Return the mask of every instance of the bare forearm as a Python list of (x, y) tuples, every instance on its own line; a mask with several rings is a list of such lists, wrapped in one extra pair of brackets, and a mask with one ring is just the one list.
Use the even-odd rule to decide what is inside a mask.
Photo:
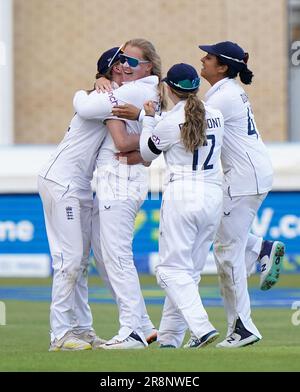
[(145, 162), (142, 157), (139, 151), (135, 150), (137, 151), (131, 151), (127, 153), (120, 153), (116, 154), (117, 158), (118, 159), (123, 163), (129, 165), (134, 165), (142, 163), (143, 165), (148, 167), (152, 163), (148, 162)]

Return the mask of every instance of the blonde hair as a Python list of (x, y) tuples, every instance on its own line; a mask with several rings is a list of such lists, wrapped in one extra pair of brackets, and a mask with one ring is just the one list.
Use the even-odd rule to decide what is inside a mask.
[(142, 51), (144, 60), (150, 61), (152, 64), (151, 74), (157, 76), (159, 80), (158, 89), (159, 94), (160, 98), (160, 103), (161, 111), (167, 107), (167, 102), (166, 95), (163, 84), (161, 81), (162, 77), (162, 72), (161, 59), (159, 55), (158, 55), (154, 46), (150, 41), (140, 38), (136, 39), (132, 39), (128, 41), (124, 44), (124, 49), (128, 45), (140, 48)]
[(182, 100), (186, 100), (185, 107), (185, 121), (181, 129), (181, 139), (187, 151), (193, 152), (200, 146), (204, 146), (207, 142), (206, 131), (207, 126), (206, 125), (205, 110), (204, 106), (202, 102), (197, 95), (198, 89), (193, 92), (180, 92), (172, 88), (171, 89), (173, 93)]

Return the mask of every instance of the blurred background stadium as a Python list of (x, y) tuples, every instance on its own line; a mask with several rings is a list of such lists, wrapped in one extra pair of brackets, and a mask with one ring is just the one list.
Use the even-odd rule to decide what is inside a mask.
[[(274, 191), (267, 197), (253, 228), (254, 232), (267, 238), (283, 240), (288, 247), (283, 272), (300, 272), (300, 193), (300, 156), (299, 151), (300, 129), (300, 0), (294, 0), (153, 0), (149, 2), (116, 0), (113, 4), (99, 0), (1, 0), (0, 80), (1, 84), (0, 133), (0, 276), (47, 276), (50, 272), (50, 261), (40, 200), (37, 195), (36, 174), (65, 133), (73, 113), (72, 98), (76, 89), (89, 88), (93, 85), (97, 59), (102, 52), (111, 46), (118, 46), (132, 37), (143, 37), (152, 41), (161, 55), (164, 72), (175, 62), (189, 62), (200, 70), (200, 59), (203, 54), (198, 48), (199, 44), (228, 40), (237, 41), (250, 53), (249, 67), (255, 72), (254, 84), (247, 88), (261, 134), (268, 145), (275, 171)], [(137, 220), (134, 249), (137, 266), (140, 272), (151, 272), (157, 259), (157, 235), (160, 202), (158, 193), (144, 203)], [(163, 164), (161, 159), (149, 169), (150, 190), (155, 193), (161, 191)], [(208, 84), (203, 80), (202, 95), (208, 90)]]
[[(103, 0), (0, 0), (0, 300), (7, 305), (7, 327), (0, 328), (0, 370), (172, 370), (299, 370), (299, 362), (300, 286), (300, 67), (300, 0), (133, 0), (108, 2)], [(202, 53), (198, 48), (198, 44), (208, 44), (226, 40), (236, 41), (250, 53), (249, 67), (255, 74), (254, 84), (246, 88), (251, 100), (259, 130), (269, 150), (275, 171), (274, 188), (262, 206), (253, 226), (253, 232), (267, 239), (283, 241), (287, 245), (281, 280), (275, 288), (263, 294), (257, 289), (258, 275), (250, 281), (251, 299), (256, 320), (264, 333), (264, 341), (252, 350), (251, 360), (247, 351), (240, 350), (239, 361), (228, 353), (217, 354), (209, 349), (201, 357), (189, 352), (185, 361), (181, 350), (180, 358), (168, 353), (140, 353), (117, 362), (113, 353), (82, 353), (83, 363), (71, 355), (66, 362), (64, 355), (59, 359), (47, 355), (51, 274), (50, 259), (41, 202), (37, 193), (36, 177), (39, 170), (64, 135), (73, 114), (72, 99), (76, 90), (93, 87), (97, 59), (101, 53), (111, 47), (120, 45), (130, 38), (145, 38), (153, 42), (161, 56), (164, 72), (173, 64), (179, 62), (191, 63), (199, 70)], [(145, 202), (137, 218), (134, 245), (135, 263), (140, 274), (149, 314), (158, 326), (164, 293), (158, 288), (152, 275), (158, 256), (158, 226), (164, 164), (161, 158), (149, 168), (149, 181), (151, 196)], [(99, 278), (90, 276), (90, 295), (96, 331), (100, 330), (103, 337), (110, 338), (112, 332), (117, 330), (116, 310), (109, 293), (99, 286)], [(200, 290), (217, 328), (224, 334), (225, 322), (213, 259), (209, 256)], [(204, 80), (200, 91), (202, 97), (209, 87)], [(0, 307), (0, 323), (4, 324), (3, 303)], [(91, 257), (91, 274), (96, 274)]]

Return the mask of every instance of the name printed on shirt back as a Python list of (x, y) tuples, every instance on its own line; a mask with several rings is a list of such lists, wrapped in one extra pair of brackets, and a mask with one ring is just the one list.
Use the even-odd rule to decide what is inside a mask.
[(207, 128), (209, 129), (221, 127), (221, 125), (220, 118), (218, 117), (214, 118), (210, 118), (206, 120), (207, 122)]

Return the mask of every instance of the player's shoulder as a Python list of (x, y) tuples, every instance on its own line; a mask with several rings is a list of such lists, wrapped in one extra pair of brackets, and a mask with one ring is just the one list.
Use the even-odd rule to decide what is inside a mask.
[(139, 88), (150, 87), (154, 86), (155, 87), (158, 85), (159, 81), (158, 77), (155, 75), (150, 75), (150, 76), (127, 82), (125, 82), (120, 86), (118, 90), (120, 91), (134, 88)]
[(207, 118), (214, 117), (221, 117), (223, 118), (222, 112), (218, 109), (217, 109), (209, 104), (204, 104), (206, 115)]
[(140, 106), (146, 101), (151, 99), (153, 100), (157, 100), (157, 96), (158, 92), (157, 91), (158, 77), (154, 75), (147, 77), (133, 81), (125, 83), (116, 90), (114, 90), (114, 94), (117, 98), (126, 102), (134, 103), (138, 106)]
[(184, 122), (185, 120), (184, 101), (183, 101), (178, 104), (171, 110), (167, 112), (163, 120), (165, 123), (169, 125), (169, 127), (174, 127), (175, 129), (178, 125), (179, 124)]

